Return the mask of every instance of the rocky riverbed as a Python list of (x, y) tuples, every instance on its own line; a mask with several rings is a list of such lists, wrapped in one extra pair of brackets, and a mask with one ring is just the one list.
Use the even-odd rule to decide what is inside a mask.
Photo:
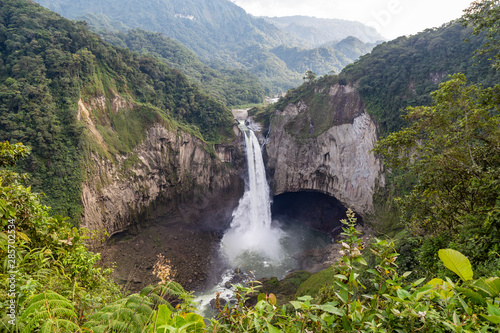
[(158, 255), (161, 254), (169, 260), (174, 271), (173, 279), (183, 285), (186, 290), (191, 291), (201, 290), (215, 281), (213, 277), (217, 275), (216, 268), (220, 266), (217, 262), (220, 235), (213, 231), (205, 231), (188, 227), (180, 223), (169, 223), (167, 224), (157, 224), (149, 226), (136, 235), (124, 233), (111, 238), (106, 247), (101, 250), (101, 263), (106, 266), (115, 266), (113, 277), (124, 289), (134, 292), (139, 291), (147, 285), (156, 283), (160, 280), (153, 274), (153, 268), (157, 260)]

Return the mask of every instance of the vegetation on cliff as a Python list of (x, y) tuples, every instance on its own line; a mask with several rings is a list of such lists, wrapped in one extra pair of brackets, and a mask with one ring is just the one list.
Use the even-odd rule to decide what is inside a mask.
[[(231, 130), (232, 122), (230, 111), (219, 102), (213, 100), (192, 84), (177, 70), (169, 68), (159, 60), (108, 45), (97, 35), (89, 31), (84, 23), (74, 23), (31, 2), (2, 0), (0, 10), (0, 108), (2, 116), (0, 120), (0, 138), (14, 142), (22, 142), (32, 147), (33, 153), (19, 165), (19, 169), (28, 172), (32, 178), (31, 184), (35, 190), (46, 193), (44, 200), (59, 214), (77, 218), (81, 211), (81, 185), (84, 179), (82, 161), (90, 149), (103, 154), (127, 153), (142, 140), (148, 127), (157, 121), (173, 129), (181, 128), (207, 141), (218, 142), (233, 135)], [(104, 146), (83, 124), (91, 121), (104, 141)], [(79, 101), (91, 112), (86, 115)], [(119, 113), (116, 104), (121, 105)]]
[(400, 37), (395, 40), (378, 45), (371, 53), (361, 57), (357, 62), (346, 67), (339, 76), (349, 82), (355, 82), (366, 106), (367, 111), (377, 122), (383, 136), (400, 129), (404, 124), (401, 118), (402, 112), (407, 106), (427, 105), (431, 103), (430, 93), (450, 74), (459, 73), (465, 74), (470, 82), (491, 86), (500, 81), (500, 74), (492, 68), (487, 56), (480, 56), (474, 57), (476, 50), (480, 48), (485, 41), (484, 33), (477, 36), (472, 36), (472, 29), (464, 28), (460, 22), (452, 22), (436, 29), (428, 29), (421, 33), (408, 37)]

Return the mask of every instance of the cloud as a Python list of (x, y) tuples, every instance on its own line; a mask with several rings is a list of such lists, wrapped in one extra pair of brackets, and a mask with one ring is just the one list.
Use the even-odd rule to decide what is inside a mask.
[(414, 34), (425, 29), (439, 26), (461, 16), (463, 10), (469, 6), (471, 0), (353, 0), (349, 1), (343, 0), (233, 0), (233, 2), (242, 7), (248, 12), (256, 16), (280, 16), (303, 15), (324, 18), (335, 18), (358, 21), (376, 28), (383, 35), (389, 38), (394, 38), (401, 35)]

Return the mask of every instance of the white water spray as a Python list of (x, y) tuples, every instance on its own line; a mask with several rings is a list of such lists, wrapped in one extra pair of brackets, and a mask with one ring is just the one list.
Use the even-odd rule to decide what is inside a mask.
[(208, 316), (210, 301), (214, 299), (217, 292), (226, 300), (233, 298), (234, 288), (227, 289), (226, 283), (231, 282), (235, 274), (234, 268), (240, 268), (244, 271), (251, 271), (256, 278), (276, 276), (281, 279), (296, 265), (293, 255), (308, 249), (326, 245), (327, 241), (321, 239), (306, 228), (283, 224), (283, 230), (274, 224), (280, 224), (276, 221), (272, 222), (270, 203), (270, 193), (266, 178), (265, 170), (260, 146), (255, 134), (242, 123), (238, 126), (245, 135), (246, 150), (248, 167), (248, 179), (245, 192), (233, 214), (231, 226), (224, 235), (221, 242), (221, 251), (226, 260), (229, 267), (223, 275), (220, 283), (209, 290), (198, 295), (197, 301), (200, 305), (201, 312)]
[(258, 140), (253, 131), (247, 128), (244, 123), (240, 123), (239, 127), (245, 135), (246, 150), (248, 165), (248, 181), (245, 192), (233, 214), (233, 218), (230, 229), (226, 232), (222, 240), (221, 249), (228, 260), (230, 265), (234, 267), (245, 265), (244, 260), (248, 261), (248, 257), (252, 257), (257, 260), (274, 263), (280, 261), (285, 255), (280, 242), (283, 232), (278, 228), (273, 227), (271, 217), (269, 188), (266, 177), (264, 164), (260, 146)]

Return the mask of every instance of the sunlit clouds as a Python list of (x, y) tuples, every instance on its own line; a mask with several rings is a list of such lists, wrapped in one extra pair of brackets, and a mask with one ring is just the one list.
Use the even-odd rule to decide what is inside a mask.
[(231, 0), (249, 13), (256, 16), (286, 16), (299, 15), (312, 16), (320, 18), (333, 18), (358, 21), (373, 27), (384, 36), (390, 39), (403, 35), (415, 34), (427, 28), (439, 27), (443, 24), (460, 17), (463, 11), (470, 4), (471, 0), (423, 0), (419, 1), (407, 0), (315, 0)]

